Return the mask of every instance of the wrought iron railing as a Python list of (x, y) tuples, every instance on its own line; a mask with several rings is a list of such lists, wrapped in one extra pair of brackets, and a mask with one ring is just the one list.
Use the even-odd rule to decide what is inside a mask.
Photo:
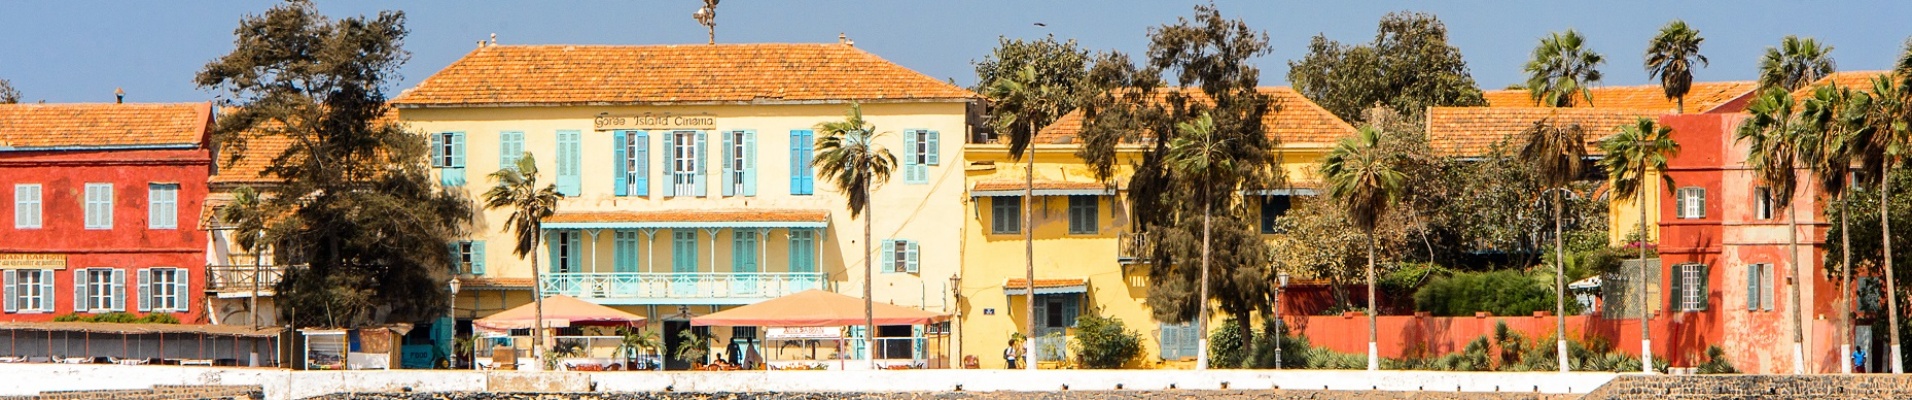
[(561, 294), (582, 298), (642, 300), (649, 299), (768, 299), (812, 289), (828, 289), (825, 274), (814, 272), (707, 273), (706, 273), (546, 273), (541, 276), (543, 291), (548, 294)]
[(253, 289), (255, 280), (260, 290), (270, 291), (283, 278), (283, 266), (223, 265), (209, 265), (206, 269), (206, 291), (248, 291)]

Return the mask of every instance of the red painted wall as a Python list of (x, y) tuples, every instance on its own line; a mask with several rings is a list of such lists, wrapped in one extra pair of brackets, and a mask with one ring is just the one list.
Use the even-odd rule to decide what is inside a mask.
[[(66, 255), (66, 268), (55, 273), (54, 313), (0, 313), (0, 321), (46, 321), (74, 311), (73, 268), (107, 267), (126, 270), (126, 312), (138, 314), (137, 268), (172, 267), (187, 269), (189, 284), (185, 302), (189, 312), (174, 315), (184, 323), (206, 323), (204, 289), (207, 237), (199, 226), (201, 207), (206, 197), (211, 155), (206, 149), (37, 152), (0, 152), (0, 211), (0, 253), (53, 253)], [(113, 183), (115, 204), (111, 230), (85, 230), (84, 207), (86, 183)], [(154, 183), (178, 184), (176, 229), (149, 229), (148, 185)], [(41, 229), (15, 229), (14, 184), (34, 183), (42, 185)]]

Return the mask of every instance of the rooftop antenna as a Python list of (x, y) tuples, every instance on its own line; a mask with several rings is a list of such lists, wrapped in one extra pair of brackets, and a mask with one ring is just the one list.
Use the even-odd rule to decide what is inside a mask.
[(696, 21), (707, 28), (709, 40), (709, 44), (714, 45), (715, 10), (720, 0), (704, 0), (704, 5), (692, 15)]

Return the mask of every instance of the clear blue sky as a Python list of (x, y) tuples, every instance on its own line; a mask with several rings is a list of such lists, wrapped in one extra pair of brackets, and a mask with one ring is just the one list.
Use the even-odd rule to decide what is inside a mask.
[[(1639, 65), (1646, 40), (1666, 21), (1680, 17), (1702, 32), (1711, 67), (1695, 73), (1699, 80), (1751, 80), (1758, 54), (1787, 34), (1816, 37), (1832, 45), (1840, 70), (1887, 69), (1912, 31), (1912, 2), (1861, 1), (1817, 2), (1761, 0), (1732, 2), (1628, 1), (1225, 1), (1217, 1), (1227, 17), (1242, 19), (1271, 36), (1274, 53), (1259, 60), (1265, 85), (1285, 85), (1286, 61), (1300, 57), (1308, 40), (1318, 32), (1345, 43), (1371, 41), (1377, 19), (1391, 10), (1432, 11), (1449, 25), (1452, 43), (1460, 48), (1481, 86), (1493, 90), (1521, 80), (1520, 66), (1539, 37), (1551, 31), (1577, 28), (1589, 38), (1591, 47), (1607, 56), (1605, 85), (1650, 84)], [(132, 102), (207, 101), (213, 94), (194, 87), (190, 78), (204, 63), (230, 50), (233, 30), (242, 16), (261, 12), (275, 3), (263, 1), (202, 0), (171, 2), (74, 0), (0, 3), (0, 78), (11, 80), (30, 102), (111, 102), (114, 88), (123, 86)], [(1094, 1), (809, 1), (726, 0), (719, 8), (718, 42), (834, 42), (839, 31), (847, 33), (861, 48), (934, 77), (968, 86), (975, 80), (971, 63), (989, 52), (998, 36), (1034, 38), (1049, 34), (1077, 40), (1087, 48), (1120, 50), (1138, 55), (1146, 46), (1146, 29), (1189, 15), (1195, 2), (1120, 0)], [(401, 1), (320, 1), (319, 10), (333, 16), (368, 14), (393, 6), (406, 11), (412, 33), (405, 46), (414, 54), (396, 88), (408, 87), (471, 50), (476, 42), (495, 32), (502, 44), (642, 44), (703, 43), (705, 31), (690, 16), (701, 4), (699, 0), (514, 2), (429, 0)]]

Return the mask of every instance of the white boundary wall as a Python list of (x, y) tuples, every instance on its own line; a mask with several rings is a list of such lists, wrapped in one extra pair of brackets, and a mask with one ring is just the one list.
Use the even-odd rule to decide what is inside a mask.
[(1364, 390), (1463, 392), (1588, 393), (1618, 376), (1612, 373), (1496, 372), (1263, 370), (1046, 370), (1033, 372), (1013, 370), (806, 371), (670, 372), (493, 372), (410, 370), (376, 371), (297, 371), (257, 368), (36, 364), (0, 364), (0, 395), (30, 395), (45, 391), (149, 388), (155, 385), (261, 385), (268, 400), (287, 400), (343, 392), (396, 392), (408, 387), (418, 392), (487, 391), (495, 392), (549, 390), (624, 392), (660, 391), (697, 392), (945, 392), (960, 389), (967, 391), (1048, 391), (1069, 390), (1162, 390), (1171, 388), (1197, 390), (1231, 389)]

